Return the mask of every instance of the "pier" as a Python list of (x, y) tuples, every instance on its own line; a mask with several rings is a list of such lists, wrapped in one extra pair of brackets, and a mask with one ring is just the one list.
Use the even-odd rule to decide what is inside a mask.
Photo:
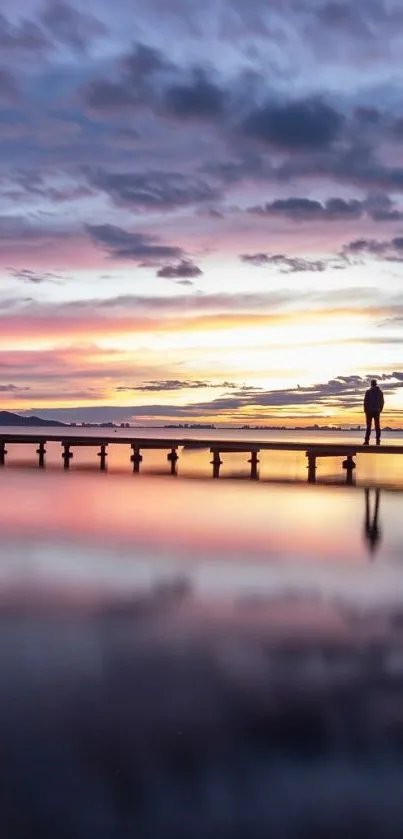
[(44, 468), (46, 464), (46, 444), (51, 443), (59, 443), (61, 448), (61, 459), (65, 470), (71, 469), (75, 448), (96, 448), (101, 472), (107, 470), (108, 446), (125, 446), (129, 448), (133, 473), (139, 473), (147, 450), (159, 450), (167, 452), (169, 474), (176, 475), (179, 457), (178, 450), (182, 448), (208, 449), (212, 457), (211, 461), (213, 478), (218, 479), (225, 454), (245, 454), (250, 468), (250, 476), (253, 481), (259, 479), (259, 453), (269, 451), (304, 452), (307, 460), (307, 479), (310, 484), (316, 482), (318, 460), (325, 458), (339, 458), (346, 477), (346, 484), (353, 484), (356, 467), (355, 459), (357, 455), (373, 456), (386, 455), (394, 456), (403, 455), (403, 445), (366, 446), (358, 444), (336, 442), (332, 443), (250, 441), (241, 441), (212, 439), (166, 438), (140, 438), (132, 436), (117, 436), (111, 435), (93, 436), (89, 435), (77, 436), (60, 433), (0, 434), (0, 467), (5, 467), (9, 447), (17, 444), (35, 447), (39, 468)]

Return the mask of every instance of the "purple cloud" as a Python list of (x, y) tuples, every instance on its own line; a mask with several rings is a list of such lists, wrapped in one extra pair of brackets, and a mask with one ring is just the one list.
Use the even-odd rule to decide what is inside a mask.
[(201, 276), (204, 272), (192, 262), (188, 260), (184, 260), (176, 265), (168, 265), (164, 266), (157, 271), (157, 276), (161, 278), (172, 279), (178, 279), (182, 280), (191, 279)]

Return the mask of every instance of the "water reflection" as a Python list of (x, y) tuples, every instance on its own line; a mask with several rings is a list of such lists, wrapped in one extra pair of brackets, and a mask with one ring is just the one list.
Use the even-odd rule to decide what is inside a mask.
[(370, 554), (374, 554), (379, 547), (379, 543), (381, 538), (381, 533), (378, 522), (380, 505), (380, 490), (367, 488), (365, 491), (365, 537)]

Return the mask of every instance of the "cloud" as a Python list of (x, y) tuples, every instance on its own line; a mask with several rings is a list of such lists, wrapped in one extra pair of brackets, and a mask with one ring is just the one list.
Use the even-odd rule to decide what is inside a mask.
[(295, 222), (309, 222), (324, 221), (337, 222), (358, 219), (365, 215), (377, 222), (395, 222), (403, 219), (403, 211), (398, 210), (388, 195), (378, 192), (370, 195), (365, 200), (338, 198), (331, 198), (324, 201), (303, 197), (291, 197), (283, 199), (278, 199), (266, 204), (254, 206), (248, 209), (248, 213), (264, 217), (283, 217)]
[(16, 80), (9, 70), (3, 67), (0, 67), (0, 100), (14, 100), (19, 94), (19, 88)]
[(382, 0), (372, 0), (368, 2), (364, 0), (358, 0), (352, 5), (341, 0), (331, 0), (319, 5), (315, 10), (318, 20), (334, 31), (338, 29), (346, 36), (372, 41), (376, 41), (380, 27), (388, 26), (392, 27), (403, 23), (403, 16), (402, 11), (398, 4), (390, 4)]
[(137, 42), (133, 47), (131, 51), (125, 55), (121, 63), (122, 71), (125, 73), (135, 82), (143, 81), (159, 73), (167, 72), (172, 69), (173, 65), (171, 61), (166, 57), (162, 51), (153, 46), (139, 42)]
[(186, 83), (180, 83), (172, 85), (165, 90), (163, 98), (163, 108), (171, 116), (179, 120), (196, 119), (200, 118), (204, 120), (217, 119), (224, 115), (226, 99), (225, 92), (205, 75), (202, 70), (195, 70), (190, 81)]
[[(323, 273), (329, 266), (329, 261), (325, 260), (314, 260), (297, 257), (293, 257), (282, 254), (254, 253), (256, 254), (244, 254), (240, 256), (242, 262), (258, 267), (273, 266), (277, 268), (283, 273), (302, 273), (306, 272)], [(343, 267), (342, 264), (334, 263), (338, 267)]]
[(63, 241), (67, 242), (73, 235), (73, 230), (53, 225), (49, 227), (40, 223), (38, 217), (30, 218), (23, 215), (0, 215), (0, 254), (8, 260), (13, 261), (23, 253), (30, 259), (42, 254), (45, 250), (47, 254), (56, 251)]
[[(183, 294), (164, 296), (120, 295), (116, 297), (82, 299), (60, 303), (49, 303), (34, 301), (14, 301), (0, 313), (0, 329), (3, 347), (18, 348), (21, 342), (38, 338), (47, 342), (78, 341), (88, 344), (102, 338), (138, 333), (176, 333), (209, 330), (230, 330), (245, 326), (267, 326), (271, 324), (289, 323), (291, 318), (305, 318), (309, 307), (310, 316), (313, 299), (309, 292), (301, 291), (298, 297), (299, 303), (303, 307), (301, 312), (289, 312), (295, 301), (295, 290), (281, 289), (270, 292), (199, 294)], [(333, 308), (327, 311), (321, 308), (316, 315), (322, 319), (333, 313)], [(390, 309), (386, 308), (380, 313), (386, 317), (390, 314)], [(319, 306), (323, 306), (323, 301), (319, 301)], [(397, 314), (395, 307), (392, 313)]]
[(59, 284), (65, 278), (58, 274), (51, 272), (45, 272), (41, 273), (30, 269), (19, 269), (9, 268), (8, 271), (12, 277), (26, 283), (37, 285), (48, 282)]
[(106, 34), (106, 28), (98, 19), (88, 12), (81, 12), (63, 0), (48, 0), (40, 16), (40, 23), (54, 40), (77, 51), (84, 51), (92, 40)]
[(180, 247), (161, 244), (158, 236), (142, 233), (128, 231), (114, 225), (104, 224), (102, 225), (86, 225), (87, 232), (94, 243), (109, 254), (112, 258), (119, 259), (132, 260), (141, 263), (153, 263), (168, 259), (177, 259), (181, 260), (184, 256), (184, 252)]
[(250, 213), (262, 216), (282, 216), (290, 219), (294, 221), (309, 222), (320, 220), (333, 221), (338, 221), (351, 218), (359, 218), (363, 214), (365, 207), (365, 203), (355, 199), (346, 200), (339, 198), (331, 198), (324, 202), (307, 198), (293, 197), (285, 199), (279, 199), (261, 206), (253, 207), (249, 209)]
[(82, 89), (81, 94), (84, 101), (92, 110), (106, 113), (124, 111), (133, 111), (146, 105), (157, 105), (157, 91), (155, 85), (159, 77), (172, 69), (172, 65), (162, 52), (151, 46), (138, 42), (129, 53), (125, 54), (120, 61), (113, 78), (103, 78), (92, 80)]
[(31, 54), (36, 55), (50, 46), (49, 40), (45, 35), (41, 28), (34, 22), (29, 20), (23, 19), (16, 22), (12, 22), (0, 13), (0, 49), (3, 55), (6, 53), (10, 55), (20, 54), (24, 55)]
[(85, 100), (89, 107), (95, 111), (108, 112), (118, 112), (127, 108), (132, 109), (142, 104), (143, 100), (136, 91), (123, 85), (118, 82), (106, 79), (93, 81), (87, 84), (84, 93)]
[(108, 172), (101, 169), (88, 169), (87, 176), (91, 185), (107, 193), (116, 205), (163, 212), (190, 205), (215, 201), (219, 196), (217, 188), (198, 176), (188, 176), (178, 172), (153, 171), (143, 172)]
[(203, 274), (202, 270), (192, 262), (188, 260), (184, 260), (177, 265), (168, 265), (164, 266), (157, 271), (157, 276), (161, 278), (174, 279), (187, 279), (199, 277)]
[[(365, 141), (365, 132), (360, 131), (361, 136), (351, 137), (345, 142), (334, 148), (319, 150), (316, 155), (301, 155), (295, 154), (290, 156), (269, 173), (271, 178), (282, 182), (301, 178), (330, 179), (337, 183), (345, 183), (351, 186), (355, 185), (371, 190), (392, 190), (396, 192), (403, 192), (403, 167), (396, 165), (391, 166), (387, 165), (379, 159), (379, 151), (372, 148), (371, 144)], [(377, 142), (378, 149), (382, 140), (381, 136)]]
[[(264, 391), (247, 390), (231, 396), (224, 396), (207, 403), (193, 404), (180, 409), (182, 416), (196, 414), (210, 416), (216, 412), (236, 411), (249, 408), (268, 408), (297, 410), (301, 408), (317, 408), (325, 406), (336, 413), (344, 409), (362, 409), (363, 396), (373, 376), (364, 377), (357, 375), (340, 376), (322, 383), (317, 383), (307, 386)], [(377, 378), (382, 381), (383, 390), (393, 393), (403, 387), (403, 380), (393, 374), (385, 374)]]
[(329, 148), (337, 138), (343, 125), (343, 117), (336, 110), (319, 99), (307, 99), (281, 104), (270, 103), (264, 106), (253, 109), (246, 118), (242, 126), (242, 132), (247, 136), (270, 146), (296, 151), (301, 150), (317, 150)]
[(0, 393), (7, 393), (12, 394), (17, 393), (19, 394), (23, 392), (30, 391), (30, 387), (23, 387), (12, 384), (8, 384), (4, 385), (0, 384)]
[(381, 259), (390, 262), (403, 262), (403, 237), (396, 237), (388, 241), (384, 241), (373, 239), (367, 239), (363, 238), (354, 240), (343, 247), (343, 254), (349, 256), (363, 256)]
[(232, 389), (238, 386), (233, 383), (225, 381), (220, 383), (213, 383), (209, 381), (199, 380), (177, 380), (171, 379), (169, 380), (161, 380), (148, 382), (137, 386), (121, 386), (117, 388), (117, 392), (127, 392), (129, 391), (144, 392), (177, 391), (182, 390), (214, 388), (225, 389)]
[(392, 200), (387, 194), (378, 192), (368, 197), (365, 203), (367, 211), (372, 220), (378, 222), (392, 222), (401, 221), (403, 218), (403, 211), (396, 208)]
[[(125, 406), (105, 406), (82, 408), (49, 409), (43, 412), (44, 416), (57, 419), (69, 419), (75, 421), (121, 421), (143, 417), (151, 420), (172, 419), (198, 419), (202, 417), (215, 417), (217, 422), (224, 422), (229, 419), (241, 422), (247, 417), (261, 421), (262, 417), (262, 409), (271, 409), (270, 419), (322, 417), (321, 412), (326, 408), (326, 413), (338, 417), (343, 410), (363, 415), (363, 397), (373, 375), (364, 376), (356, 375), (339, 376), (324, 382), (315, 383), (309, 386), (298, 386), (273, 390), (240, 389), (237, 393), (211, 400), (184, 405), (166, 404), (152, 404)], [(403, 387), (402, 374), (391, 374), (377, 375), (387, 396), (392, 395)], [(151, 393), (155, 389), (151, 383)], [(167, 391), (175, 389), (168, 387)]]

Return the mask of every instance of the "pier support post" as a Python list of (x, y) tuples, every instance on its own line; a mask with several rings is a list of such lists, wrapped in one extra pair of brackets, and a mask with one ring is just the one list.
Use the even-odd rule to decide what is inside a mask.
[(64, 463), (64, 467), (67, 471), (70, 467), (70, 462), (73, 457), (73, 453), (70, 451), (71, 445), (70, 443), (62, 443), (63, 448), (62, 457)]
[(212, 463), (213, 467), (213, 478), (219, 478), (220, 468), (222, 464), (222, 461), (220, 457), (220, 453), (218, 449), (213, 449), (213, 459), (211, 463)]
[(170, 474), (176, 476), (177, 474), (177, 462), (179, 458), (178, 453), (177, 455), (176, 447), (173, 447), (171, 451), (171, 452), (168, 453), (167, 457), (168, 463), (169, 461), (171, 465)]
[(354, 481), (354, 470), (356, 469), (356, 465), (352, 455), (348, 455), (345, 461), (344, 459), (342, 466), (345, 471), (346, 469), (346, 482), (348, 485), (352, 485)]
[(41, 442), (38, 444), (38, 448), (36, 452), (37, 453), (39, 458), (38, 463), (40, 468), (44, 468), (45, 466), (45, 457), (46, 453), (45, 442)]
[(259, 462), (258, 455), (258, 451), (252, 451), (250, 460), (247, 462), (251, 464), (251, 479), (254, 480), (258, 480), (259, 475), (258, 472), (258, 466)]
[(306, 454), (308, 461), (308, 483), (316, 483), (316, 455), (309, 451)]
[(140, 473), (140, 466), (142, 462), (143, 458), (141, 454), (139, 449), (136, 444), (132, 444), (131, 448), (133, 452), (130, 459), (133, 465), (133, 473)]
[(5, 457), (7, 453), (7, 452), (4, 441), (0, 441), (0, 466), (4, 466), (5, 464)]
[(97, 456), (100, 458), (100, 467), (101, 471), (105, 471), (106, 470), (107, 460), (107, 444), (101, 444), (100, 451)]

